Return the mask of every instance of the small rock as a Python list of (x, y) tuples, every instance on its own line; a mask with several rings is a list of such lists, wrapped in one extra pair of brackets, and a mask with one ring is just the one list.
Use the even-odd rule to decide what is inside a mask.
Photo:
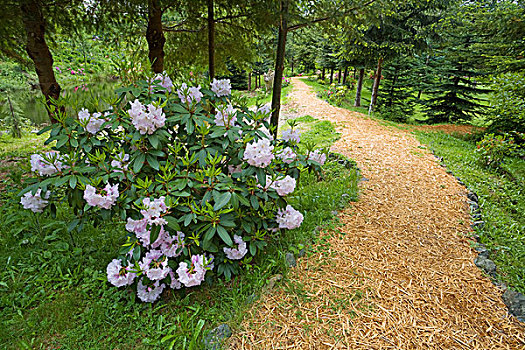
[(250, 304), (254, 302), (256, 299), (257, 301), (258, 296), (256, 294), (252, 294), (248, 296), (245, 301), (246, 304)]
[(338, 211), (334, 210), (332, 212), (331, 210), (331, 215), (336, 216), (338, 215)]
[(304, 248), (302, 249), (300, 249), (298, 253), (298, 257), (300, 257), (300, 258), (305, 256), (306, 252)]
[(361, 177), (360, 181), (369, 181), (369, 179), (365, 177)]
[(488, 258), (489, 254), (489, 250), (483, 245), (479, 245), (474, 248), (478, 253), (479, 255), (477, 256), (482, 256), (486, 258)]
[(478, 228), (481, 229), (485, 226), (485, 222), (483, 221), (475, 221), (472, 225), (471, 223), (471, 227), (474, 229)]
[(230, 337), (232, 334), (230, 327), (226, 324), (222, 324), (217, 327), (213, 329), (205, 336), (204, 340), (205, 350), (217, 350), (221, 349), (222, 342), (226, 339)]
[(484, 270), (487, 274), (492, 275), (494, 274), (496, 270), (496, 266), (494, 262), (483, 255), (479, 255), (474, 261), (474, 262), (480, 269)]
[(288, 267), (295, 267), (297, 265), (296, 260), (293, 254), (294, 253), (288, 252), (285, 256), (286, 264), (287, 262)]
[(475, 192), (469, 191), (467, 194), (468, 199), (469, 199), (474, 202), (478, 203), (479, 201), (478, 197)]
[(510, 313), (518, 318), (521, 322), (525, 322), (525, 295), (510, 289), (507, 289), (503, 294), (502, 298), (505, 304), (508, 308)]

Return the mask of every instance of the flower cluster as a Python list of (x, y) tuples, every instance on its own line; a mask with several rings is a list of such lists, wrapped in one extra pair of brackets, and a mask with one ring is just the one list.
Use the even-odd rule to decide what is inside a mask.
[(133, 102), (130, 102), (131, 108), (128, 112), (132, 120), (132, 123), (134, 126), (142, 135), (147, 134), (151, 135), (158, 129), (164, 126), (166, 118), (162, 108), (156, 107), (152, 104), (145, 106), (137, 99)]
[(30, 192), (25, 193), (24, 196), (21, 197), (20, 202), (23, 205), (24, 209), (29, 209), (35, 213), (41, 213), (48, 203), (47, 199), (49, 198), (50, 193), (48, 190), (42, 199), (41, 193), (43, 192), (39, 188), (34, 195)]
[(230, 95), (231, 93), (231, 86), (230, 81), (231, 80), (227, 79), (218, 80), (214, 78), (211, 84), (211, 90), (215, 93), (217, 97), (226, 96)]
[(247, 144), (243, 159), (249, 164), (256, 167), (264, 168), (268, 166), (274, 158), (274, 154), (272, 152), (274, 148), (269, 139), (262, 138), (258, 141)]
[(110, 283), (117, 287), (119, 287), (132, 284), (136, 276), (136, 275), (133, 271), (132, 273), (133, 267), (128, 261), (128, 266), (122, 266), (121, 260), (117, 259), (113, 259), (108, 265), (106, 270), (107, 274), (107, 278)]
[(271, 185), (271, 188), (275, 189), (277, 193), (281, 196), (285, 196), (291, 193), (295, 190), (296, 184), (296, 179), (288, 175), (287, 175), (282, 179), (274, 181)]
[(35, 154), (31, 155), (30, 163), (31, 165), (31, 171), (36, 172), (41, 176), (49, 176), (54, 174), (64, 169), (65, 167), (62, 162), (64, 158), (57, 152), (52, 151), (46, 152), (43, 156), (39, 154)]
[[(162, 87), (168, 91), (169, 92), (171, 92), (173, 85), (173, 83), (171, 79), (165, 72), (162, 73), (159, 73), (154, 76), (150, 82), (152, 84), (154, 84)], [(155, 84), (156, 80), (161, 82), (158, 82)]]
[(245, 241), (243, 240), (241, 236), (235, 235), (234, 236), (234, 241), (237, 245), (237, 248), (222, 248), (225, 253), (227, 258), (233, 260), (239, 260), (243, 258), (246, 254), (248, 250), (247, 249), (247, 245)]
[(200, 85), (197, 87), (188, 87), (186, 83), (183, 83), (179, 89), (177, 91), (178, 96), (182, 102), (187, 104), (198, 103), (200, 102), (203, 96), (203, 95), (200, 90), (201, 89)]
[(119, 195), (118, 187), (118, 183), (112, 186), (109, 182), (104, 188), (97, 193), (97, 189), (91, 185), (87, 185), (84, 194), (84, 198), (88, 204), (95, 207), (99, 207), (105, 209), (109, 209), (115, 204), (117, 199)]
[[(108, 115), (111, 113), (107, 112), (104, 114), (104, 118), (102, 118), (102, 113), (98, 112), (92, 114), (86, 109), (84, 108), (79, 111), (78, 116), (79, 120), (88, 132), (94, 135), (98, 133), (101, 129), (103, 124), (109, 120)], [(105, 126), (109, 127), (110, 125)]]
[(207, 270), (213, 269), (213, 256), (209, 260), (203, 255), (193, 255), (191, 258), (191, 262), (189, 266), (186, 262), (180, 262), (178, 269), (176, 271), (178, 275), (178, 281), (187, 287), (191, 287), (199, 285), (204, 281), (205, 275)]
[(217, 126), (227, 126), (231, 127), (235, 126), (237, 120), (236, 115), (235, 116), (236, 111), (231, 104), (226, 107), (218, 110), (215, 116), (215, 120), (214, 121)]
[(291, 205), (287, 205), (286, 209), (279, 209), (277, 213), (276, 221), (280, 228), (290, 229), (294, 229), (300, 226), (304, 218), (302, 214), (298, 211), (294, 209)]
[(283, 130), (281, 138), (286, 141), (292, 141), (298, 143), (300, 142), (300, 132), (297, 130), (292, 129), (288, 129), (284, 131)]
[(281, 152), (277, 154), (277, 157), (283, 161), (284, 163), (289, 164), (293, 162), (297, 157), (297, 154), (289, 147), (285, 147)]
[(128, 163), (130, 157), (129, 154), (125, 154), (124, 152), (120, 152), (115, 159), (111, 161), (110, 165), (114, 168), (119, 169), (115, 171), (118, 172), (123, 172), (123, 171), (128, 169), (128, 166), (127, 161)]
[(324, 153), (322, 153), (318, 150), (314, 150), (316, 151), (310, 152), (309, 157), (309, 159), (314, 161), (320, 164), (320, 165), (324, 165), (324, 164), (326, 160), (326, 154)]

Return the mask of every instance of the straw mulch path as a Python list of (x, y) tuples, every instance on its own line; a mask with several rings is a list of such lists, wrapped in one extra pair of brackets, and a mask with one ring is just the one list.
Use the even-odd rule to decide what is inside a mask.
[(307, 114), (337, 123), (342, 136), (332, 149), (356, 160), (368, 181), (362, 182), (360, 200), (338, 215), (342, 224), (338, 229), (320, 233), (323, 241), (308, 256), (300, 259), (283, 284), (261, 298), (248, 312), (240, 329), (230, 340), (229, 349), (521, 349), (525, 349), (525, 327), (508, 314), (501, 298), (502, 293), (473, 263), (476, 254), (470, 247), (471, 241), (468, 237), (470, 221), (465, 188), (459, 185), (411, 135), (404, 131), (383, 126), (361, 114), (334, 107), (318, 99), (308, 86), (295, 78), (290, 108), (302, 115)]

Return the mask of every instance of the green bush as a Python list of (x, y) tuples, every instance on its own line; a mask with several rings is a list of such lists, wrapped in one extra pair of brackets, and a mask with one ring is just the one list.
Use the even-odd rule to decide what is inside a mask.
[(506, 73), (494, 79), (496, 87), (495, 91), (491, 97), (491, 103), (492, 109), (487, 118), (490, 123), (489, 132), (499, 132), (512, 131), (525, 132), (525, 73), (520, 72), (518, 73)]

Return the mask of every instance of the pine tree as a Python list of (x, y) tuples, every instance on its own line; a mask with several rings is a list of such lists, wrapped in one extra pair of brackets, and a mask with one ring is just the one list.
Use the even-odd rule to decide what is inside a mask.
[(415, 104), (415, 99), (414, 95), (416, 86), (414, 82), (413, 76), (415, 65), (413, 57), (399, 57), (386, 64), (383, 70), (383, 85), (378, 95), (378, 111), (383, 118), (401, 122), (406, 122), (409, 117), (413, 115)]

